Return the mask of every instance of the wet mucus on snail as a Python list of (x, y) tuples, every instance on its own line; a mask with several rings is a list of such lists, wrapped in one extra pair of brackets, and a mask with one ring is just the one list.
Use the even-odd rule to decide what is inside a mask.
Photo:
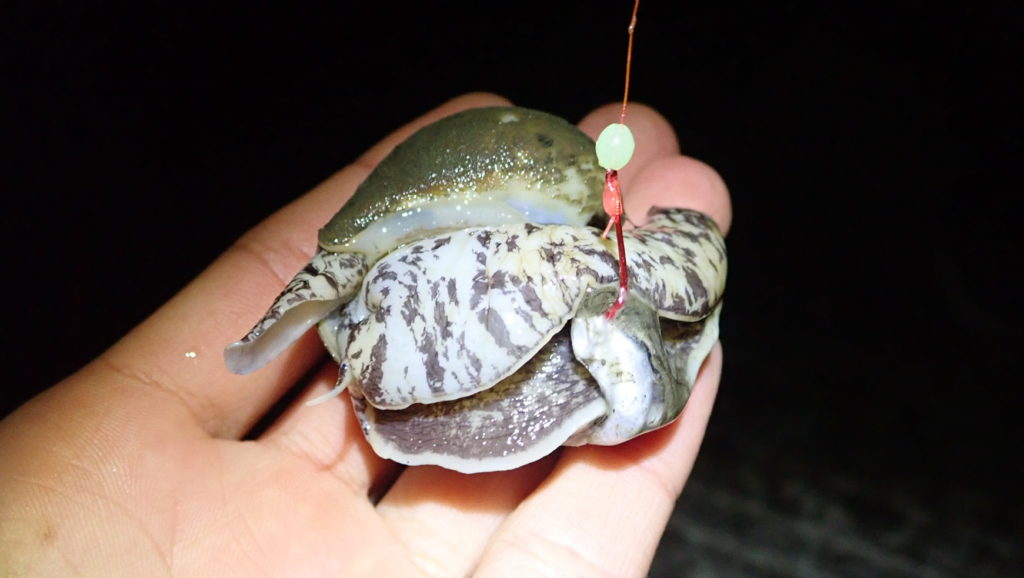
[(616, 243), (601, 236), (600, 208), (604, 175), (595, 158), (594, 142), (570, 123), (547, 113), (515, 107), (488, 107), (459, 112), (420, 129), (388, 155), (319, 233), (319, 248), (309, 264), (293, 278), (253, 330), (225, 350), (227, 369), (244, 375), (263, 366), (314, 325), (341, 371), (333, 396), (347, 389), (367, 440), (379, 456), (409, 465), (433, 464), (468, 473), (512, 469), (544, 457), (562, 445), (617, 444), (671, 422), (681, 413), (701, 365), (718, 336), (718, 319), (727, 271), (724, 240), (710, 217), (688, 209), (651, 209), (647, 224), (624, 233), (631, 291), (624, 307), (610, 320), (605, 313), (618, 294)]

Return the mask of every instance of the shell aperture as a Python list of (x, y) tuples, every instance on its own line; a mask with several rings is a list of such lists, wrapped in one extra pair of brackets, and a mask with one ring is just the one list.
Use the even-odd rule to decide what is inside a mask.
[[(710, 217), (684, 209), (652, 209), (648, 224), (626, 233), (625, 244), (632, 292), (626, 306), (613, 321), (603, 318), (617, 285), (617, 248), (596, 229), (585, 225), (600, 208), (603, 177), (593, 158), (593, 141), (557, 117), (518, 108), (490, 108), (465, 111), (422, 129), (387, 157), (320, 234), (320, 249), (308, 268), (298, 274), (251, 333), (225, 350), (228, 368), (247, 373), (268, 361), (315, 322), (330, 354), (342, 365), (337, 392), (347, 387), (369, 443), (380, 456), (408, 464), (435, 464), (465, 472), (511, 469), (540, 458), (562, 445), (619, 443), (672, 421), (682, 410), (699, 367), (717, 338), (717, 319), (726, 276), (725, 243)], [(382, 200), (382, 182), (404, 190)]]

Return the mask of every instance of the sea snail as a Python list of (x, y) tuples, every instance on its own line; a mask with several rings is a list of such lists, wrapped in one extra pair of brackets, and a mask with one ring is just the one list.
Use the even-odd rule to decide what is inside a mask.
[(625, 306), (611, 321), (604, 315), (617, 293), (617, 250), (614, 240), (601, 238), (599, 214), (603, 182), (591, 139), (563, 119), (526, 108), (491, 107), (463, 111), (425, 127), (394, 149), (360, 186), (355, 195), (319, 232), (319, 252), (291, 281), (251, 332), (225, 349), (226, 366), (235, 373), (250, 373), (268, 362), (313, 325), (341, 369), (335, 394), (347, 388), (367, 439), (378, 455), (409, 465), (434, 464), (464, 472), (508, 470), (539, 459), (563, 445), (617, 444), (673, 421), (682, 410), (700, 366), (716, 339), (727, 266), (724, 241), (711, 218), (686, 209), (652, 209), (647, 224), (625, 233), (631, 290)]

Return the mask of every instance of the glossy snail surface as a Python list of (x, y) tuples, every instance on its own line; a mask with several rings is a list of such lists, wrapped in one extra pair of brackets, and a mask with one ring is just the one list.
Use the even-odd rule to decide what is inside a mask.
[(408, 464), (434, 464), (465, 472), (511, 469), (543, 457), (561, 445), (616, 444), (671, 422), (681, 412), (700, 366), (714, 344), (726, 272), (725, 243), (711, 218), (686, 209), (653, 209), (645, 226), (624, 233), (631, 292), (624, 308), (609, 321), (605, 313), (617, 295), (618, 249), (591, 222), (600, 209), (604, 175), (595, 158), (593, 141), (569, 123), (549, 114), (522, 108), (494, 107), (466, 110), (421, 129), (383, 160), (351, 199), (319, 233), (319, 251), (286, 287), (260, 322), (243, 339), (226, 347), (226, 363), (231, 372), (248, 373), (267, 363), (314, 324), (341, 369), (335, 393), (348, 389), (368, 442), (380, 456)]

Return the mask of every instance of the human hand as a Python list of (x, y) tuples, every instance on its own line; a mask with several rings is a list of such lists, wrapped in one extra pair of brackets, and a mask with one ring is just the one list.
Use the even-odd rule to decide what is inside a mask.
[[(719, 345), (710, 354), (682, 416), (671, 425), (618, 446), (568, 448), (519, 470), (469, 475), (427, 466), (405, 468), (377, 457), (365, 442), (346, 393), (311, 408), (301, 403), (333, 388), (336, 375), (313, 331), (261, 371), (244, 377), (227, 373), (221, 350), (249, 325), (315, 250), (316, 227), (325, 222), (391, 148), (421, 126), (462, 109), (508, 103), (494, 95), (474, 94), (456, 98), (392, 134), (353, 163), (249, 232), (179, 294), (92, 363), (34, 399), (0, 422), (0, 569), (4, 575), (365, 576), (644, 575), (699, 448), (718, 385), (722, 357)], [(638, 144), (633, 160), (620, 174), (628, 214), (643, 216), (650, 205), (691, 207), (709, 214), (727, 231), (731, 216), (728, 194), (719, 176), (704, 164), (679, 155), (676, 137), (666, 121), (649, 108), (633, 104), (627, 117)], [(305, 378), (309, 383), (296, 402), (254, 440), (241, 439), (284, 394)], [(618, 117), (618, 105), (608, 105), (585, 117), (580, 127), (593, 137)]]

